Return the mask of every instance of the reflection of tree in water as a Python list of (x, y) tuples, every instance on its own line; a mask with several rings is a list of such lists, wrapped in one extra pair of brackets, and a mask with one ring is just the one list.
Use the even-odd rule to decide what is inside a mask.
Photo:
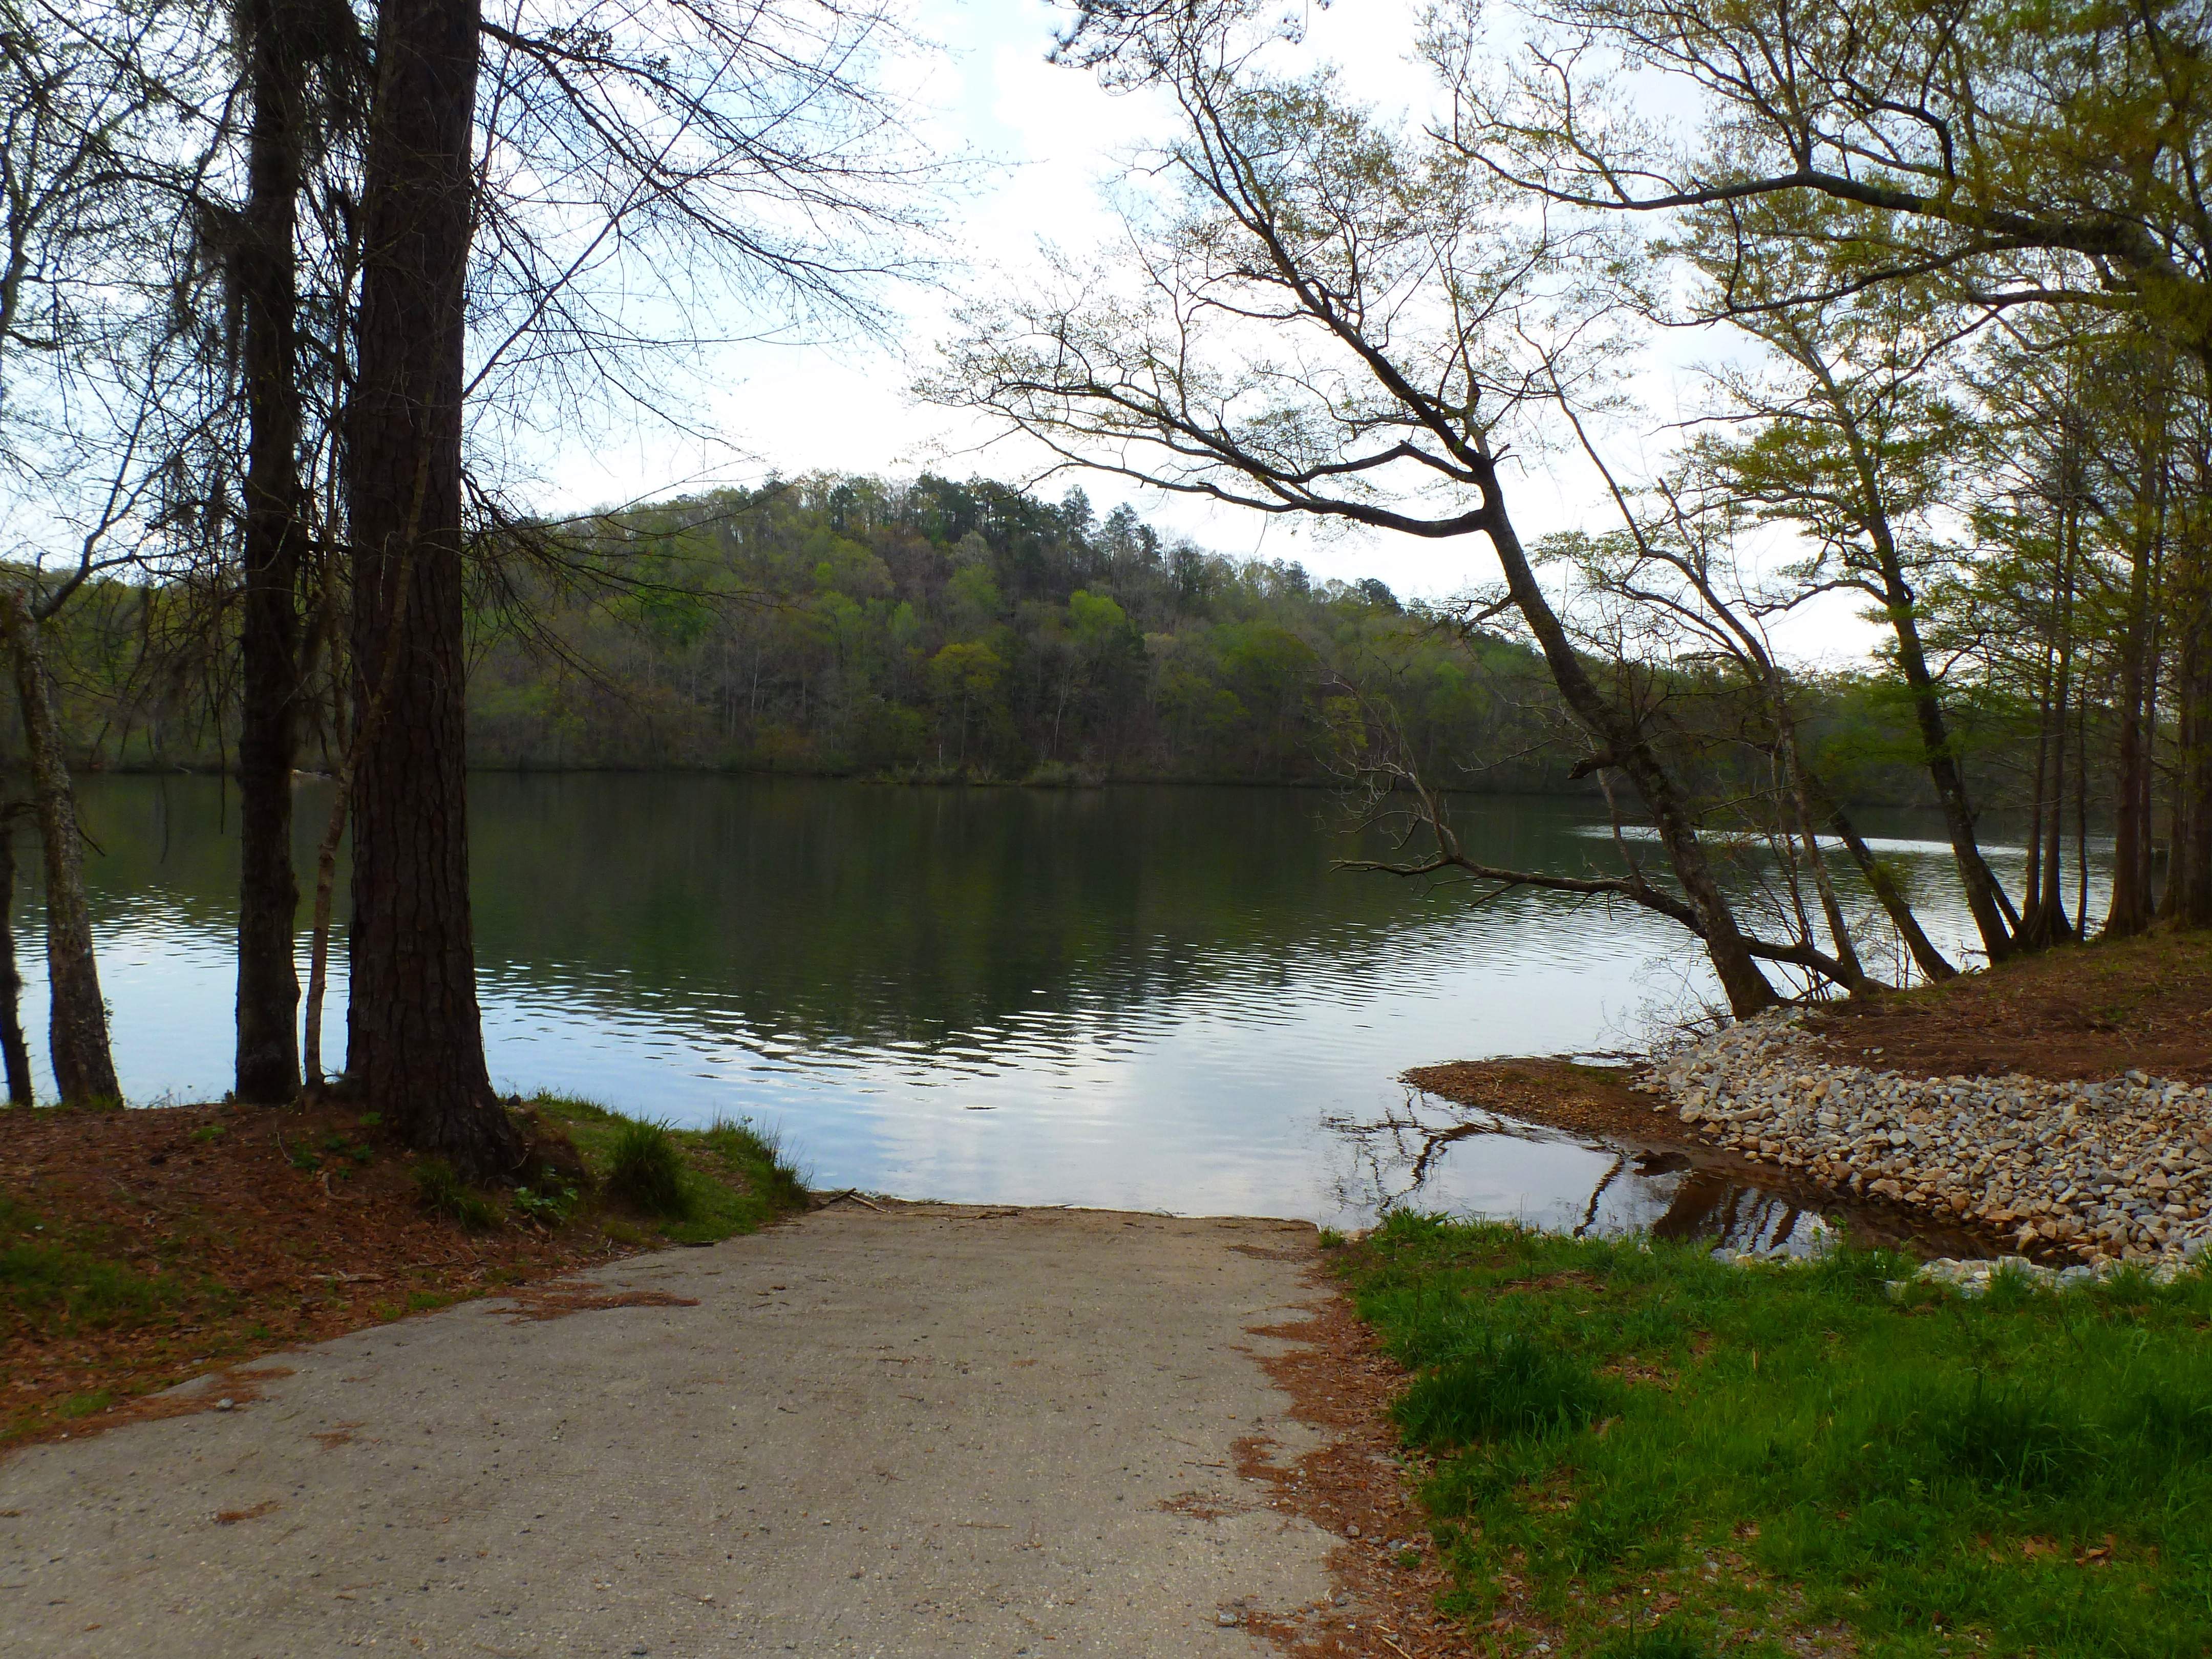
[[(1064, 1053), (1085, 1033), (1194, 1012), (1264, 1020), (1285, 987), (1312, 973), (1359, 988), (1420, 982), (1426, 963), (1456, 963), (1476, 938), (1511, 939), (1552, 914), (1539, 895), (1476, 913), (1450, 894), (1358, 878), (1333, 867), (1352, 848), (1341, 811), (1326, 794), (1262, 789), (934, 790), (828, 781), (652, 775), (472, 775), (470, 808), (479, 972), (520, 1000), (550, 996), (611, 1016), (644, 1015), (750, 1047), (762, 1034), (808, 1048), (902, 1045), (983, 1061), (1038, 1041)], [(234, 816), (219, 779), (129, 778), (87, 781), (86, 822), (104, 851), (88, 870), (100, 919), (149, 892), (212, 939), (235, 922)], [(1488, 857), (1537, 863), (1588, 844), (1574, 835), (1586, 805), (1514, 800), (1471, 812)], [(1624, 923), (1613, 943), (1641, 955), (1647, 935)]]
[[(1552, 1195), (1580, 1212), (1571, 1234), (1638, 1229), (1666, 1240), (1706, 1238), (1744, 1250), (1802, 1249), (1826, 1228), (1819, 1217), (1790, 1197), (1762, 1190), (1677, 1152), (1618, 1147), (1559, 1134), (1477, 1107), (1461, 1105), (1408, 1088), (1402, 1101), (1372, 1120), (1339, 1115), (1325, 1121), (1350, 1153), (1350, 1170), (1337, 1182), (1334, 1195), (1345, 1210), (1377, 1214), (1418, 1204), (1438, 1180), (1453, 1146), (1491, 1138), (1528, 1142), (1561, 1141), (1610, 1152), (1612, 1156), (1584, 1198), (1565, 1191)], [(1619, 1199), (1622, 1218), (1607, 1222), (1607, 1195)]]
[(1682, 1171), (1663, 1213), (1648, 1224), (1647, 1231), (1656, 1237), (1670, 1240), (1710, 1238), (1739, 1249), (1771, 1251), (1804, 1244), (1826, 1224), (1792, 1200), (1741, 1183), (1719, 1172), (1693, 1166), (1688, 1159), (1665, 1154), (1645, 1154), (1639, 1159), (1640, 1173), (1650, 1177), (1675, 1169)]

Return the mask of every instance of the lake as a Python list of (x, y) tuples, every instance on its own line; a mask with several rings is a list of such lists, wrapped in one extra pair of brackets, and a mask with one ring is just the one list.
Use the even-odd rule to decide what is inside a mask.
[[(691, 775), (478, 775), (471, 782), (476, 917), (489, 1066), (502, 1090), (557, 1090), (685, 1124), (744, 1115), (780, 1131), (818, 1186), (951, 1200), (1280, 1215), (1358, 1223), (1393, 1200), (1593, 1229), (1711, 1224), (1741, 1238), (1802, 1243), (1807, 1220), (1785, 1198), (1741, 1190), (1670, 1161), (1486, 1126), (1394, 1080), (1407, 1066), (1445, 1060), (1625, 1048), (1710, 994), (1710, 980), (1681, 930), (1650, 915), (1519, 891), (1477, 908), (1462, 888), (1331, 868), (1359, 845), (1327, 793), (1260, 788), (934, 789)], [(216, 779), (93, 777), (82, 788), (94, 915), (122, 1082), (133, 1103), (218, 1097), (230, 1079), (236, 795)], [(1592, 802), (1492, 797), (1460, 802), (1458, 825), (1477, 855), (1507, 865), (1602, 867), (1616, 856)], [(1942, 847), (1903, 823), (1880, 846), (1913, 872), (1934, 936), (1954, 944), (1963, 927)], [(44, 1030), (35, 880), (25, 881), (26, 1019), (37, 1048)], [(327, 811), (327, 786), (301, 786), (301, 869)], [(325, 1053), (343, 1053), (341, 940)], [(1439, 1125), (1464, 1132), (1423, 1155)]]

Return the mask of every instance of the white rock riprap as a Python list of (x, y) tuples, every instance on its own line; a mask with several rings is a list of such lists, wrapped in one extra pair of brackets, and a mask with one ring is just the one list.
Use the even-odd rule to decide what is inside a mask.
[(2022, 1076), (1920, 1079), (1822, 1060), (1791, 1012), (1757, 1017), (1654, 1059), (1640, 1082), (1703, 1139), (1854, 1193), (1878, 1195), (1949, 1219), (1980, 1223), (2011, 1235), (2023, 1246), (2039, 1241), (2070, 1250), (2087, 1262), (2177, 1261), (2202, 1254), (2212, 1242), (2212, 1091), (2132, 1073), (2108, 1082), (2055, 1082)]

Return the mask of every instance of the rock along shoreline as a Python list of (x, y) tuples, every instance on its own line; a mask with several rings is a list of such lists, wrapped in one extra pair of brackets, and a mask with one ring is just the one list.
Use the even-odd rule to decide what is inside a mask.
[(2052, 1081), (2018, 1075), (1923, 1078), (1832, 1062), (1819, 1056), (1793, 1010), (1750, 1018), (1652, 1057), (1635, 1082), (1703, 1141), (1791, 1170), (1849, 1193), (1878, 1195), (1949, 1220), (1971, 1220), (2013, 1237), (2018, 1247), (2074, 1255), (2081, 1265), (2066, 1279), (2130, 1265), (2177, 1267), (2212, 1250), (2212, 1091), (2130, 1073), (2107, 1082)]

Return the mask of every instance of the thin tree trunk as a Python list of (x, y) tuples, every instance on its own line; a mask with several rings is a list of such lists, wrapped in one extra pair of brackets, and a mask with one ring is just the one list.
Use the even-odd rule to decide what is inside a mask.
[(1484, 481), (1487, 532), (1506, 579), (1509, 592), (1540, 647), (1555, 684), (1571, 711), (1605, 750), (1607, 762), (1626, 774), (1641, 798), (1699, 926), (1699, 932), (1733, 1013), (1741, 1018), (1774, 1006), (1779, 1000), (1751, 951), (1709, 866), (1685, 801), (1641, 730), (1597, 688), (1548, 602), (1504, 508), (1503, 494), (1493, 473)]
[(2162, 619), (2154, 614), (2146, 656), (2142, 722), (2142, 759), (2136, 777), (2139, 798), (2137, 818), (2146, 915), (2154, 916), (2158, 910), (2157, 856), (2155, 783), (2157, 776), (2156, 748), (2160, 714), (2159, 694), (2163, 667), (2165, 634)]
[(1818, 841), (1818, 820), (1803, 767), (1799, 761), (1794, 730), (1784, 733), (1790, 804), (1796, 816), (1798, 836), (1802, 842), (1825, 919), (1835, 946), (1835, 957), (1846, 972), (1848, 988), (1856, 993), (1869, 984)]
[[(2112, 938), (2132, 936), (2148, 928), (2152, 915), (2149, 803), (2149, 689), (2154, 678), (2151, 573), (2156, 560), (2158, 537), (2143, 536), (2131, 559), (2125, 624), (2121, 642), (2121, 678), (2115, 759), (2115, 840), (2112, 889), (2104, 932)], [(2160, 520), (2164, 514), (2161, 466), (2160, 497), (2152, 512)]]
[(1893, 634), (1923, 745), (1925, 765), (1937, 796), (1970, 911), (1988, 955), (1993, 962), (2009, 954), (2014, 946), (1998, 882), (1978, 849), (1973, 811), (1954, 755), (1940, 700), (1940, 692), (1929, 671), (1911, 613), (1911, 602), (1899, 571), (1891, 600)]
[(241, 811), (235, 1091), (241, 1102), (276, 1104), (294, 1099), (301, 1087), (295, 935), (299, 894), (292, 859), (293, 793), (299, 684), (297, 591), (301, 490), (297, 456), (301, 417), (295, 332), (297, 201), (301, 183), (303, 58), (295, 44), (299, 23), (285, 0), (247, 0), (244, 13), (252, 107), (245, 232), (238, 264), (244, 323), (244, 374), (250, 431), (245, 493), (240, 720), (238, 759)]
[(2073, 483), (2074, 456), (2069, 449), (2060, 459), (2057, 559), (2053, 575), (2048, 634), (2046, 679), (2049, 689), (2043, 705), (2035, 807), (2036, 834), (2040, 837), (2040, 875), (2024, 911), (2017, 938), (2024, 948), (2042, 948), (2073, 936), (2063, 883), (2069, 719), (2073, 712), (2073, 627), (2079, 528)]
[[(2022, 891), (2022, 909), (2030, 928), (2043, 911), (2043, 843), (2050, 756), (2051, 692), (2054, 675), (2051, 651), (2046, 642), (2043, 676), (2038, 692), (2036, 763), (2032, 793)], [(2023, 944), (2032, 943), (2024, 932)]]
[(1944, 717), (1940, 689), (1929, 670), (1917, 622), (1917, 605), (1887, 514), (1881, 476), (1849, 400), (1838, 392), (1825, 362), (1815, 353), (1800, 357), (1820, 379), (1851, 453), (1862, 493), (1863, 523), (1881, 585), (1881, 594), (1922, 744), (1923, 763), (1938, 799), (1967, 905), (1990, 962), (2000, 960), (2014, 948), (2014, 929), (2003, 890), (1978, 849), (1973, 811)]
[(2075, 752), (2075, 871), (2076, 900), (2072, 933), (2076, 940), (2087, 940), (2088, 913), (2087, 823), (2088, 798), (2087, 780), (2088, 771), (2087, 697), (2077, 697)]
[(2044, 857), (2043, 906), (2039, 916), (2029, 915), (2023, 933), (2038, 942), (2046, 944), (2064, 939), (2069, 933), (2063, 882), (2064, 812), (2069, 751), (2068, 725), (2071, 707), (2070, 652), (2062, 647), (2051, 720), (2052, 752)]
[(13, 805), (0, 810), (0, 1060), (3, 1060), (8, 1096), (11, 1106), (28, 1108), (35, 1103), (33, 1074), (20, 1009), (22, 986), (13, 920), (15, 879), (15, 825), (18, 808)]
[(21, 588), (0, 589), (0, 631), (4, 631), (15, 674), (32, 775), (46, 872), (46, 952), (51, 996), (50, 1054), (59, 1097), (64, 1104), (119, 1104), (121, 1091), (113, 1066), (82, 873), (81, 836), (64, 750), (64, 742), (44, 668), (37, 623)]
[[(443, 1154), (477, 1176), (503, 1176), (520, 1161), (520, 1135), (492, 1097), (483, 1051), (473, 954), (466, 822), (460, 450), (465, 337), (464, 289), (471, 228), (471, 143), (480, 12), (477, 0), (386, 0), (378, 13), (377, 87), (363, 185), (364, 251), (349, 447), (349, 514), (355, 550), (352, 621), (357, 764), (354, 793), (349, 1070), (362, 1095), (416, 1146)], [(378, 720), (365, 719), (387, 646), (397, 668)]]
[(2208, 615), (2206, 582), (2194, 571), (2185, 588), (2187, 617), (2183, 632), (2177, 689), (2180, 745), (2174, 772), (2175, 823), (2169, 878), (2168, 914), (2180, 927), (2212, 927), (2212, 615)]
[(1875, 857), (1843, 808), (1809, 770), (1802, 775), (1815, 808), (1843, 842), (1922, 973), (1930, 981), (1937, 982), (1956, 977), (1958, 970), (1927, 938), (1907, 897), (1899, 887), (1891, 871)]

